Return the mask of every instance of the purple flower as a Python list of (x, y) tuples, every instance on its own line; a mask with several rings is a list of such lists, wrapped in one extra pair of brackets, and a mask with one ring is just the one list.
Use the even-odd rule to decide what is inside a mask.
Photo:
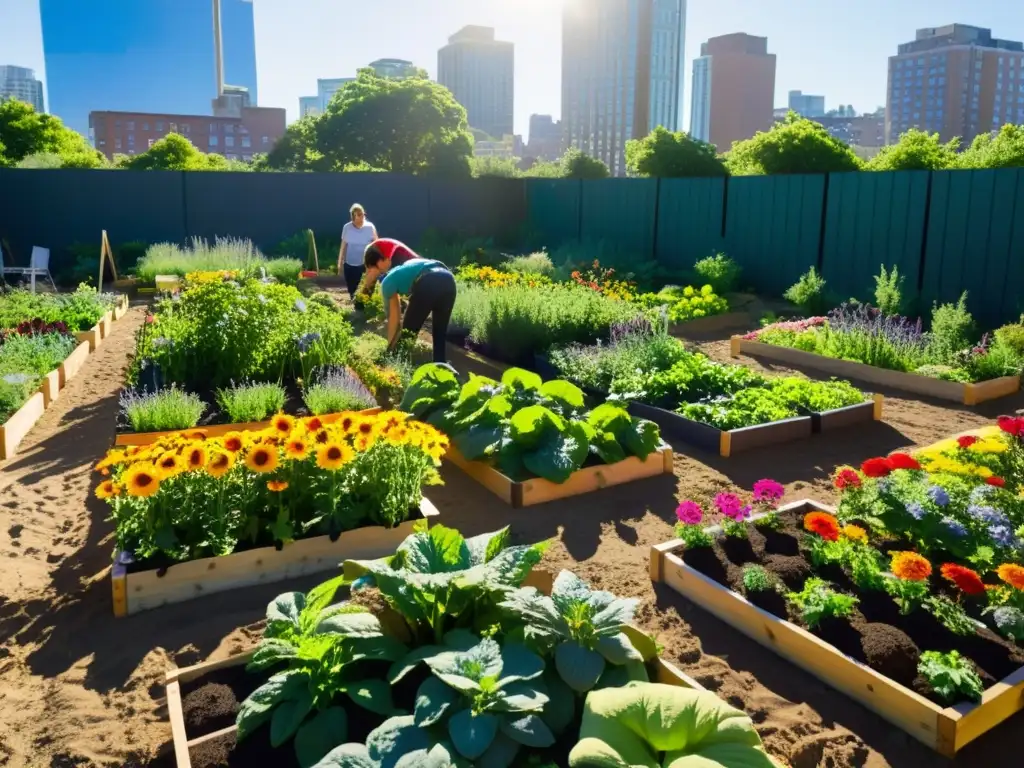
[(920, 521), (925, 517), (926, 511), (920, 503), (916, 502), (910, 502), (906, 504), (906, 511), (916, 520)]
[(1004, 548), (1010, 548), (1016, 546), (1016, 538), (1012, 530), (1006, 525), (993, 525), (989, 527), (988, 532), (994, 543), (998, 546)]
[(703, 519), (703, 510), (696, 502), (689, 500), (681, 502), (676, 511), (676, 516), (681, 523), (688, 525), (697, 525), (701, 523)]
[(992, 507), (974, 504), (967, 508), (968, 514), (990, 526), (1002, 526), (1010, 529), (1010, 522), (1004, 513)]
[(753, 497), (755, 502), (766, 504), (774, 507), (777, 503), (785, 495), (785, 489), (781, 484), (771, 479), (763, 479), (754, 483), (753, 488)]
[(928, 490), (927, 493), (932, 502), (941, 507), (946, 507), (949, 502), (949, 498), (948, 494), (944, 489), (937, 485), (931, 485)]
[(954, 519), (948, 516), (942, 518), (942, 522), (952, 534), (959, 538), (965, 537), (968, 533), (966, 526)]
[(970, 501), (974, 504), (976, 504), (983, 500), (995, 490), (994, 487), (986, 485), (980, 485), (971, 492)]
[(886, 494), (890, 491), (891, 481), (887, 478), (879, 479), (876, 485), (879, 494)]

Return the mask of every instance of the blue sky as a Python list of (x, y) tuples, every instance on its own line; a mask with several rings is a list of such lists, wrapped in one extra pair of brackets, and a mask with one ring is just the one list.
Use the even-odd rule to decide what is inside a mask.
[[(296, 118), (298, 96), (316, 93), (316, 78), (349, 76), (373, 59), (388, 57), (407, 58), (436, 75), (436, 53), (450, 35), (466, 24), (494, 25), (500, 38), (516, 43), (515, 131), (526, 133), (530, 113), (560, 114), (560, 0), (258, 0), (254, 0), (257, 42), (260, 105), (286, 107), (290, 119)], [(957, 22), (990, 27), (998, 37), (1024, 40), (1024, 4), (1019, 0), (714, 0), (689, 0), (685, 56), (690, 65), (707, 37), (740, 31), (769, 37), (769, 50), (777, 54), (776, 105), (784, 105), (789, 89), (825, 95), (828, 107), (850, 103), (862, 112), (884, 104), (888, 55), (895, 53), (897, 44), (912, 39), (917, 28)], [(37, 0), (0, 0), (0, 64), (14, 64), (44, 70)], [(689, 64), (686, 85), (686, 126), (689, 119)], [(180, 0), (185, 4), (210, 0)]]

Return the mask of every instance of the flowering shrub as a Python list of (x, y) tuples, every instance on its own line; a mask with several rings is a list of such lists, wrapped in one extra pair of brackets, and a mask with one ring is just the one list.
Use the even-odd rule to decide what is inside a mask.
[(316, 417), (298, 420), (282, 414), (273, 419), (271, 428), (258, 432), (237, 432), (211, 439), (183, 434), (166, 438), (149, 446), (111, 450), (96, 468), (107, 477), (95, 492), (111, 506), (119, 550), (140, 561), (160, 558), (178, 562), (322, 534), (334, 535), (364, 525), (398, 526), (419, 502), (423, 485), (440, 483), (436, 469), (447, 446), (447, 438), (429, 425), (409, 420), (406, 414), (391, 411), (372, 416), (344, 412), (329, 420)]
[[(763, 479), (754, 483), (751, 502), (745, 503), (736, 493), (719, 493), (714, 498), (714, 505), (721, 516), (723, 530), (727, 536), (742, 538), (747, 537), (747, 523), (756, 511), (761, 517), (756, 523), (774, 525), (776, 511), (785, 491), (782, 485), (772, 479)], [(677, 521), (675, 529), (677, 537), (683, 540), (689, 549), (711, 546), (712, 538), (705, 530), (704, 511), (696, 501), (684, 500), (676, 510)]]
[(211, 270), (209, 271), (196, 271), (190, 272), (185, 275), (185, 282), (192, 285), (216, 282), (223, 282), (237, 279), (240, 273), (236, 270)]
[(489, 288), (502, 287), (512, 285), (525, 285), (529, 287), (533, 287), (552, 283), (550, 277), (540, 274), (525, 273), (518, 271), (509, 271), (476, 264), (464, 264), (456, 271), (456, 278), (467, 283), (479, 284)]
[(616, 277), (616, 270), (612, 268), (605, 268), (601, 266), (599, 260), (594, 260), (588, 269), (574, 269), (570, 275), (571, 281), (579, 286), (587, 288), (601, 294), (610, 299), (634, 302), (638, 295), (636, 283), (629, 280), (623, 280)]

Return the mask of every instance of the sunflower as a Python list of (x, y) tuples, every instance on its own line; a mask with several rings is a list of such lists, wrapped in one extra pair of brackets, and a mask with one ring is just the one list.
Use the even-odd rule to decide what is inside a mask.
[(930, 562), (922, 556), (913, 552), (901, 551), (903, 552), (892, 552), (891, 567), (892, 573), (898, 578), (911, 581), (924, 581), (931, 575), (932, 569)]
[(236, 431), (232, 431), (224, 435), (222, 442), (224, 449), (232, 453), (238, 453), (246, 446), (246, 438), (244, 434)]
[(181, 458), (177, 453), (169, 451), (161, 455), (155, 462), (155, 467), (163, 479), (169, 479), (179, 474), (184, 471), (185, 467)]
[(246, 456), (245, 462), (247, 467), (251, 470), (258, 473), (264, 473), (271, 472), (277, 469), (279, 463), (277, 450), (273, 447), (260, 445), (252, 448)]
[(295, 427), (295, 418), (283, 413), (275, 416), (271, 422), (271, 426), (274, 431), (280, 435), (289, 435)]
[(317, 451), (317, 466), (326, 470), (336, 471), (353, 458), (353, 451), (346, 443), (328, 442)]
[(190, 470), (195, 470), (202, 469), (207, 464), (208, 458), (208, 452), (204, 446), (200, 445), (194, 445), (186, 451), (185, 456), (186, 467)]
[(221, 478), (231, 470), (235, 462), (235, 458), (233, 454), (224, 452), (215, 451), (206, 465), (206, 470), (208, 474), (215, 478)]
[(108, 480), (101, 483), (96, 489), (95, 494), (98, 499), (107, 500), (120, 494), (120, 488), (113, 481)]
[(160, 473), (153, 465), (146, 463), (139, 463), (128, 468), (122, 477), (122, 481), (128, 494), (135, 497), (150, 497), (158, 491), (160, 483)]
[(375, 419), (371, 417), (359, 419), (354, 426), (353, 433), (359, 436), (374, 437), (379, 431), (379, 427)]
[(335, 423), (342, 433), (347, 435), (351, 433), (355, 427), (357, 422), (356, 416), (352, 413), (346, 412)]
[(399, 426), (392, 429), (386, 433), (386, 440), (395, 445), (403, 445), (410, 441), (409, 430), (403, 426)]
[(314, 416), (307, 419), (304, 423), (306, 429), (310, 432), (318, 432), (323, 426), (323, 422), (319, 417)]
[(266, 483), (268, 491), (275, 493), (279, 493), (285, 491), (289, 487), (289, 483), (285, 481), (275, 480), (271, 480)]
[(295, 460), (301, 460), (306, 458), (309, 454), (311, 447), (307, 441), (299, 437), (293, 437), (286, 442), (284, 447), (285, 455), (289, 458)]
[(106, 455), (107, 456), (95, 465), (95, 470), (100, 471), (109, 467), (118, 465), (125, 462), (126, 456), (125, 451), (113, 450)]
[(326, 444), (330, 439), (330, 435), (326, 429), (321, 429), (316, 433), (314, 437), (314, 441), (318, 444)]
[(354, 446), (357, 452), (364, 452), (368, 450), (372, 447), (373, 443), (370, 437), (362, 435), (360, 435), (354, 438)]
[(1006, 563), (1001, 565), (997, 568), (997, 576), (1004, 582), (1017, 590), (1024, 590), (1024, 567), (1017, 564)]

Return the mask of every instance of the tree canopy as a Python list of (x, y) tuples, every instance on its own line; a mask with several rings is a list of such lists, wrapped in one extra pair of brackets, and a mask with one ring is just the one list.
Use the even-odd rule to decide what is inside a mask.
[(959, 157), (957, 164), (960, 168), (995, 168), (1024, 167), (1024, 125), (1005, 124), (996, 135), (986, 134), (979, 135)]
[(564, 177), (578, 179), (601, 179), (610, 177), (610, 172), (607, 165), (601, 160), (586, 154), (575, 148), (571, 148), (562, 156), (561, 163)]
[(748, 140), (735, 142), (726, 157), (726, 164), (731, 174), (738, 175), (822, 173), (861, 170), (862, 162), (847, 144), (832, 136), (821, 124), (800, 116), (791, 110), (784, 120), (775, 124), (768, 132), (760, 132)]
[(625, 148), (626, 167), (629, 172), (636, 175), (656, 177), (717, 177), (729, 175), (725, 165), (717, 155), (713, 145), (691, 137), (686, 133), (669, 131), (660, 125), (645, 138), (627, 141)]
[(897, 143), (882, 148), (880, 152), (866, 164), (865, 170), (876, 171), (936, 170), (944, 170), (955, 166), (958, 161), (959, 140), (954, 139), (945, 144), (940, 141), (939, 134), (912, 129), (901, 135)]
[(250, 169), (245, 164), (237, 161), (230, 161), (218, 154), (208, 154), (201, 151), (182, 135), (171, 133), (157, 141), (145, 152), (132, 156), (118, 156), (117, 167), (130, 170), (160, 170), (237, 171)]
[[(43, 154), (59, 156), (62, 167), (95, 168), (104, 166), (106, 162), (102, 154), (91, 147), (82, 135), (64, 126), (60, 119), (44, 113), (37, 113), (32, 105), (14, 99), (0, 100), (0, 165), (16, 165), (30, 156)], [(46, 167), (52, 167), (52, 162)]]

